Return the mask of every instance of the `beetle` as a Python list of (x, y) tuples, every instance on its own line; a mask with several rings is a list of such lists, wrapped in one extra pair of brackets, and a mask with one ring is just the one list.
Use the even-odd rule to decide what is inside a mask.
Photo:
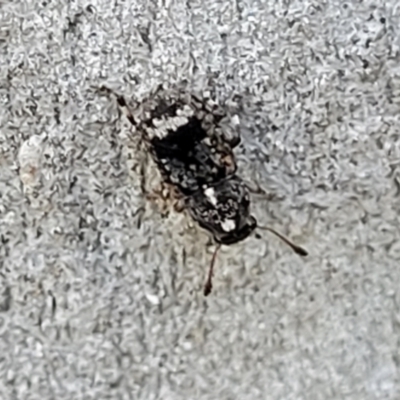
[(259, 226), (255, 217), (250, 214), (250, 195), (248, 187), (237, 174), (237, 167), (233, 150), (240, 143), (239, 120), (237, 116), (229, 117), (221, 106), (209, 98), (202, 99), (181, 89), (167, 90), (160, 86), (153, 94), (131, 110), (124, 98), (104, 86), (100, 89), (114, 94), (118, 104), (132, 125), (134, 130), (144, 142), (160, 172), (164, 182), (172, 186), (191, 217), (202, 228), (211, 234), (216, 244), (204, 288), (204, 296), (211, 294), (213, 270), (217, 253), (222, 245), (232, 245), (249, 237), (257, 228), (270, 231), (292, 248), (298, 255), (305, 256), (309, 253), (303, 248), (296, 245), (272, 228)]

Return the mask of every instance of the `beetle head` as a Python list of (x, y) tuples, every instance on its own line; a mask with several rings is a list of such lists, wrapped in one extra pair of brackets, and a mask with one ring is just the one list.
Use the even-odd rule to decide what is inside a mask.
[(247, 187), (244, 184), (237, 176), (231, 176), (226, 179), (218, 182), (215, 184), (203, 187), (193, 195), (187, 198), (187, 207), (193, 219), (197, 221), (199, 225), (211, 233), (217, 243), (228, 245), (233, 244), (245, 239), (253, 232), (257, 225), (255, 218), (251, 216), (249, 211), (250, 205), (250, 199)]

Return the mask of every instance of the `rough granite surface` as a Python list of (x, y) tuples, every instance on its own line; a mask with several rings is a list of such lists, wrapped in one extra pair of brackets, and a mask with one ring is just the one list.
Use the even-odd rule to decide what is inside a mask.
[[(0, 400), (162, 399), (259, 400), (400, 399), (400, 377), (400, 3), (396, 0), (292, 0), (0, 0)], [(218, 102), (235, 106), (241, 122), (242, 142), (236, 152), (242, 177), (261, 190), (253, 196), (253, 211), (260, 223), (279, 229), (311, 252), (303, 260), (268, 232), (221, 250), (217, 261), (213, 294), (204, 299), (202, 288), (214, 246), (207, 235), (183, 213), (162, 214), (140, 189), (142, 164), (150, 182), (154, 171), (130, 135), (130, 125), (119, 113), (114, 100), (95, 89), (106, 84), (133, 102), (146, 98), (159, 84), (173, 85), (183, 82), (191, 92), (212, 92)]]

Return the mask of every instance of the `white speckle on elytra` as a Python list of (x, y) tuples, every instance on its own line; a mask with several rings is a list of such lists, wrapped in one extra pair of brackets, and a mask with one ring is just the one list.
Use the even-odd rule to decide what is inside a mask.
[(178, 109), (177, 111), (177, 115), (181, 117), (189, 117), (193, 115), (195, 113), (189, 105), (185, 105), (182, 109)]
[(154, 126), (158, 128), (162, 126), (164, 123), (165, 122), (161, 119), (153, 119), (153, 121), (152, 121)]
[(179, 117), (175, 117), (173, 121), (176, 125), (178, 127), (185, 125), (189, 122), (188, 118), (183, 116), (177, 116)]
[(221, 225), (222, 229), (226, 232), (230, 232), (234, 230), (236, 228), (236, 224), (234, 220), (232, 219), (227, 219), (223, 221), (222, 220)]
[(217, 200), (216, 196), (215, 191), (212, 187), (209, 187), (205, 189), (204, 192), (205, 195), (212, 205), (216, 206), (218, 201)]

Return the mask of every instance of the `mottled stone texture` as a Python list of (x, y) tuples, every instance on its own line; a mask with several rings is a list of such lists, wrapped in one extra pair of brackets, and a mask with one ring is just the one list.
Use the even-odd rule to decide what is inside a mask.
[[(398, 1), (284, 0), (0, 0), (0, 400), (160, 399), (165, 400), (330, 400), (399, 399), (400, 267), (400, 171), (400, 7)], [(115, 101), (94, 89), (105, 84), (134, 102), (142, 100), (161, 83), (173, 86), (180, 81), (196, 93), (211, 92), (219, 103), (229, 105), (240, 118), (242, 142), (237, 151), (240, 174), (258, 191), (253, 197), (253, 211), (260, 224), (275, 226), (311, 252), (307, 259), (302, 259), (266, 231), (233, 247), (223, 247), (217, 260), (213, 294), (205, 300), (201, 291), (213, 250), (207, 235), (183, 214), (160, 213), (141, 191), (143, 169), (150, 188), (158, 178), (136, 140), (128, 138), (132, 130), (125, 118), (119, 118)]]

